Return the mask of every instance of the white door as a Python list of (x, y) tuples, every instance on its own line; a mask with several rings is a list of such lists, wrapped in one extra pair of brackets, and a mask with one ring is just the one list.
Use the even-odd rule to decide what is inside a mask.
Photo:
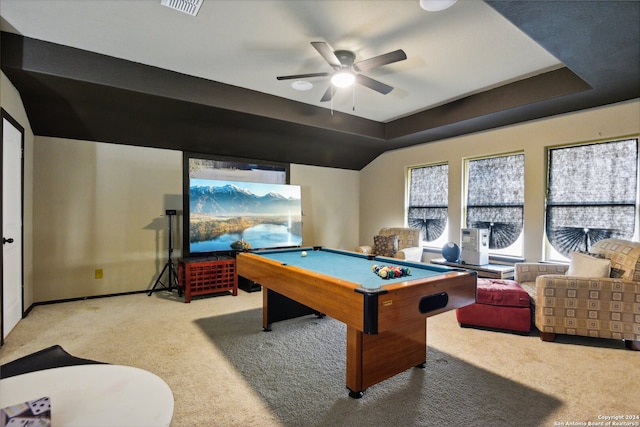
[(22, 160), (23, 130), (18, 124), (11, 121), (3, 114), (2, 121), (2, 237), (3, 244), (2, 259), (2, 303), (3, 309), (2, 336), (3, 340), (20, 320), (23, 314), (22, 231)]

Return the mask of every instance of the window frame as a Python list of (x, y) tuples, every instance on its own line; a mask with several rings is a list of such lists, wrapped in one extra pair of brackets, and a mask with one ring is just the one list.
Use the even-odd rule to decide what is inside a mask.
[[(446, 181), (447, 199), (445, 208), (447, 213), (446, 216), (446, 223), (441, 235), (438, 238), (431, 241), (427, 241), (424, 231), (422, 233), (422, 246), (426, 249), (436, 250), (440, 251), (443, 245), (450, 241), (449, 236), (450, 215), (448, 199), (449, 195), (449, 161), (443, 161), (441, 162), (437, 162), (410, 166), (406, 169), (405, 212), (404, 218), (407, 227), (411, 227), (409, 216), (410, 209), (415, 206), (411, 206), (411, 197), (412, 171), (416, 169), (446, 166)], [(443, 206), (422, 206), (424, 207), (441, 208)]]
[[(562, 254), (552, 245), (547, 232), (548, 228), (548, 212), (551, 187), (551, 156), (553, 150), (559, 150), (583, 147), (592, 145), (613, 143), (634, 140), (636, 141), (636, 174), (635, 215), (636, 218), (640, 212), (640, 134), (611, 138), (579, 142), (549, 146), (545, 148), (545, 176), (544, 201), (543, 224), (543, 260), (549, 262), (570, 262), (570, 257)], [(636, 219), (634, 225), (633, 236), (629, 239), (637, 241), (640, 235), (640, 221)]]

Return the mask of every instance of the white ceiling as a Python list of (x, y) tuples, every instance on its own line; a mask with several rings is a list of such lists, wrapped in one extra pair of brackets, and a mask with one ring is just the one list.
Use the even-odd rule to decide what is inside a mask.
[[(439, 12), (427, 12), (420, 8), (418, 0), (356, 1), (205, 0), (196, 18), (163, 6), (157, 0), (1, 0), (2, 30), (174, 71), (342, 112), (385, 123), (469, 95), (561, 67), (560, 62), (481, 0), (459, 0), (452, 8)], [(319, 72), (331, 72), (331, 68), (311, 45), (311, 41), (326, 41), (335, 49), (354, 50), (357, 61), (399, 49), (406, 51), (408, 59), (363, 73), (395, 88), (390, 94), (383, 95), (361, 86), (338, 90), (332, 102), (321, 103), (320, 99), (328, 86), (328, 77), (308, 79), (315, 87), (305, 92), (293, 90), (290, 81), (278, 81), (275, 76)]]

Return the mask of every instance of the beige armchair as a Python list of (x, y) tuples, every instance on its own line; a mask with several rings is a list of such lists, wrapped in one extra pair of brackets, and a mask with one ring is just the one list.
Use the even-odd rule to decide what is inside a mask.
[(373, 246), (364, 245), (356, 247), (356, 252), (392, 257), (405, 260), (418, 262), (422, 261), (422, 255), (423, 251), (421, 230), (412, 228), (394, 227), (396, 228), (382, 228), (377, 236), (374, 237), (374, 242)]
[[(564, 265), (533, 263), (522, 263), (516, 264), (515, 278), (529, 293), (535, 306), (535, 324), (543, 341), (554, 341), (556, 334), (565, 334), (624, 340), (628, 348), (640, 350), (640, 243), (617, 239), (605, 239), (594, 244), (590, 251), (599, 257), (585, 258), (585, 255), (574, 255), (571, 265)], [(610, 273), (603, 277), (581, 274), (580, 262), (585, 263), (586, 270), (592, 270), (599, 265), (606, 267), (610, 263)], [(580, 258), (587, 261), (575, 261)]]

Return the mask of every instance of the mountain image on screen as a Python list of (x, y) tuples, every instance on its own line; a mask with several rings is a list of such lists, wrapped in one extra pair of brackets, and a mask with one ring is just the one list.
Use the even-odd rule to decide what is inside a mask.
[(300, 246), (302, 242), (302, 216), (300, 186), (290, 185), (223, 181), (197, 179), (190, 182), (189, 195), (189, 231), (190, 253), (214, 252), (253, 248), (266, 248)]
[(221, 187), (215, 187), (211, 186), (207, 187), (201, 186), (191, 188), (190, 207), (192, 213), (198, 213), (210, 215), (277, 214), (288, 214), (297, 210), (299, 213), (300, 199), (288, 198), (273, 191), (261, 196), (256, 195), (247, 190), (232, 184), (228, 184)]

